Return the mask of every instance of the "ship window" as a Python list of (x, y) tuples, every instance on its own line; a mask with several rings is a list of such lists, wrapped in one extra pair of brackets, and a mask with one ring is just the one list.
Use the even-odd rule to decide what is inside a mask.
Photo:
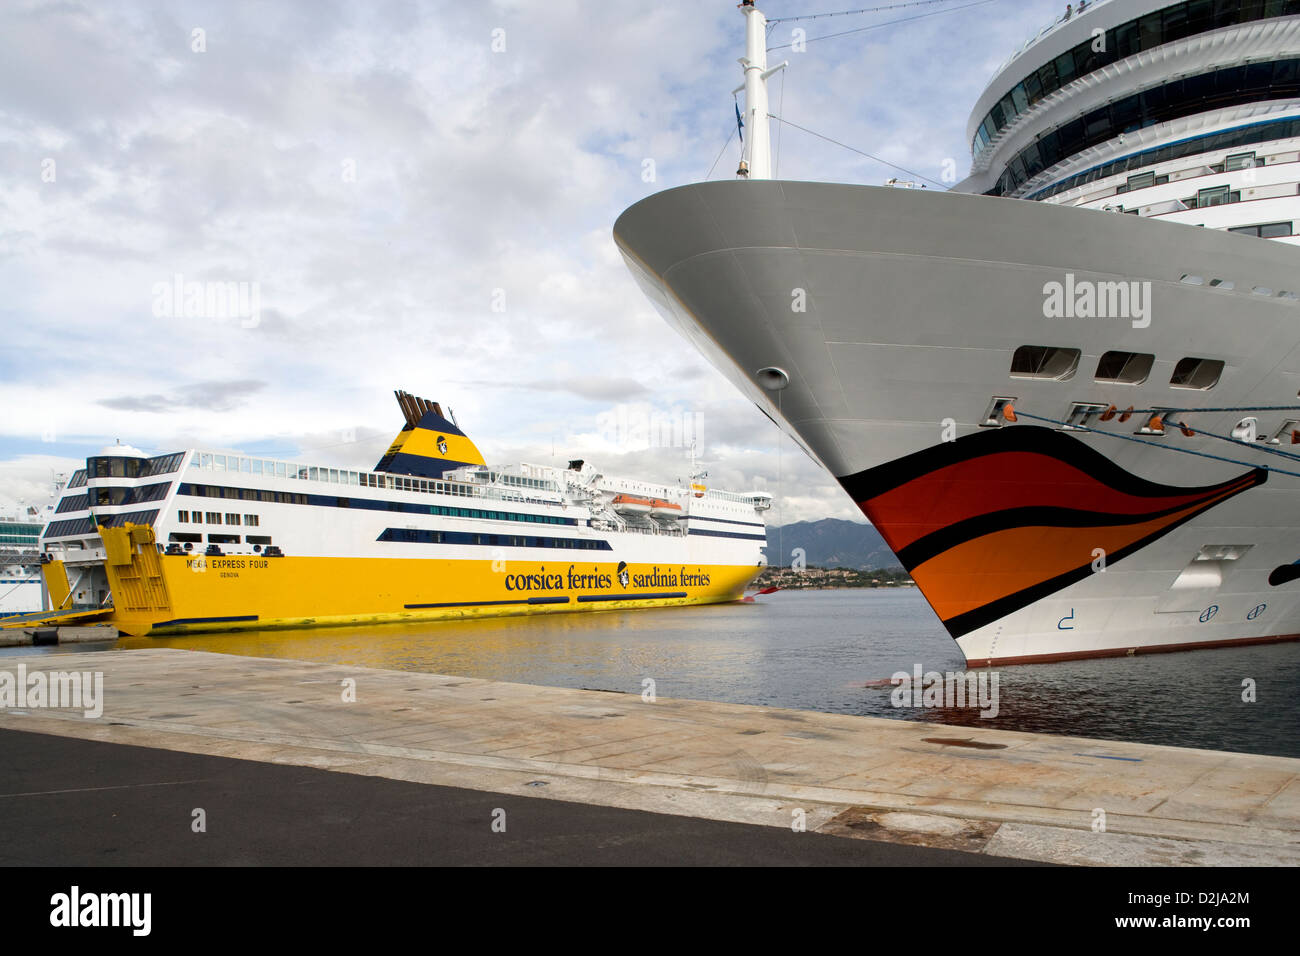
[(197, 533), (175, 532), (171, 532), (169, 536), (169, 541), (177, 543), (200, 543), (202, 539), (202, 535)]
[(1226, 185), (1198, 189), (1196, 200), (1196, 208), (1203, 208), (1228, 203), (1230, 199), (1230, 187)]
[(217, 513), (207, 512), (206, 517), (207, 523), (219, 525), (221, 524), (221, 514)]
[(1153, 170), (1148, 172), (1136, 174), (1128, 177), (1126, 191), (1141, 189), (1153, 186), (1155, 182), (1155, 174)]
[[(1293, 235), (1293, 221), (1262, 224), (1254, 227), (1244, 227), (1256, 229), (1255, 234), (1262, 238), (1271, 238), (1288, 237)], [(1244, 231), (1240, 227), (1231, 231)]]
[(272, 539), (270, 536), (252, 535), (247, 535), (245, 541), (249, 544), (266, 546), (272, 544)]
[(1109, 351), (1101, 355), (1094, 378), (1099, 382), (1111, 382), (1121, 384), (1139, 385), (1145, 382), (1149, 376), (1154, 362), (1154, 355), (1146, 353), (1136, 353), (1121, 351)]
[(240, 543), (240, 536), (227, 534), (208, 534), (208, 542), (211, 544), (236, 544)]
[(1207, 390), (1216, 386), (1223, 372), (1225, 362), (1217, 360), (1187, 357), (1179, 361), (1170, 380), (1170, 386), (1177, 388)]
[(1027, 345), (1017, 348), (1013, 356), (1009, 375), (1014, 378), (1030, 378), (1066, 381), (1073, 377), (1077, 368), (1081, 354), (1079, 349)]
[(180, 523), (188, 523), (189, 519), (189, 515), (188, 511), (182, 510), (177, 512), (177, 521)]
[(249, 527), (255, 527), (259, 526), (259, 515), (244, 515), (244, 524)]
[(232, 526), (239, 526), (241, 522), (240, 516), (239, 514), (227, 513), (225, 516), (225, 524)]
[(1246, 153), (1240, 153), (1227, 156), (1224, 165), (1225, 171), (1235, 171), (1254, 167), (1256, 163), (1255, 152), (1248, 152)]

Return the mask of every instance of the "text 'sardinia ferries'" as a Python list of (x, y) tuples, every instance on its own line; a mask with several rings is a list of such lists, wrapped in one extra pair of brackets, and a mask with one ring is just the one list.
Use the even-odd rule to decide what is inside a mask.
[(747, 23), (745, 151), (738, 179), (669, 189), (631, 206), (615, 224), (614, 237), (635, 276), (663, 314), (835, 476), (889, 543), (971, 663), (1034, 661), (1294, 639), (1300, 632), (1300, 8), (1298, 0), (1113, 0), (1093, 3), (1041, 31), (999, 70), (971, 113), (972, 175), (950, 191), (772, 180), (768, 139), (764, 15), (742, 3)]
[(580, 460), (564, 468), (529, 464), (489, 470), (472, 441), (434, 404), (399, 391), (406, 424), (372, 473), (192, 450), (153, 458), (122, 446), (107, 448), (73, 476), (42, 538), (44, 574), (53, 609), (112, 608), (108, 622), (131, 635), (268, 627), (325, 625), (711, 603), (736, 600), (761, 568), (769, 496), (607, 477)]

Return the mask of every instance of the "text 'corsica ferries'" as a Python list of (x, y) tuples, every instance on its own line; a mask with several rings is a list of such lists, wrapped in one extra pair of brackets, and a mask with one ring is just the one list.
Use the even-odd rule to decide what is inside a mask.
[(949, 190), (774, 180), (768, 136), (766, 19), (746, 0), (744, 155), (737, 180), (684, 185), (643, 199), (620, 216), (613, 234), (632, 272), (666, 318), (833, 474), (883, 536), (971, 663), (1034, 661), (1287, 640), (1300, 636), (1300, 86), (1299, 0), (1111, 0), (1073, 5), (1001, 66), (970, 114), (971, 176)]
[(106, 449), (74, 474), (41, 541), (49, 602), (54, 610), (110, 609), (106, 621), (130, 635), (288, 626), (328, 625), (712, 603), (736, 600), (761, 568), (769, 494), (725, 492), (695, 484), (679, 487), (605, 476), (581, 460), (565, 468), (528, 464), (490, 470), (472, 441), (432, 402), (397, 392), (407, 423), (372, 473), (192, 450), (152, 458), (122, 445)]

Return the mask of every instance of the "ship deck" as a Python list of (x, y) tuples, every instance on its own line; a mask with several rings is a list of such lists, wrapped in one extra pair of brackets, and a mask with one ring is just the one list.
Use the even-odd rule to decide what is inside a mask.
[[(1300, 759), (1222, 752), (677, 699), (643, 700), (639, 694), (555, 688), (458, 677), (158, 648), (14, 658), (3, 667), (104, 673), (103, 716), (88, 720), (80, 710), (0, 710), (0, 729), (274, 764), (482, 792), (485, 815), (507, 795), (769, 827), (772, 838), (799, 838), (791, 824), (802, 818), (808, 832), (972, 853), (996, 859), (1103, 865), (1295, 865), (1300, 862)], [(76, 810), (64, 810), (48, 826), (67, 827)], [(342, 700), (348, 680), (355, 682), (355, 703)], [(1104, 811), (1105, 832), (1094, 827)]]

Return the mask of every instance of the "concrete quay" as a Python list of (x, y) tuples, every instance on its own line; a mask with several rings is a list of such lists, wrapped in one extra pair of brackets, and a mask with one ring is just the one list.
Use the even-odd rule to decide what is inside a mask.
[(773, 828), (956, 851), (998, 859), (1086, 865), (1300, 865), (1300, 760), (751, 706), (547, 687), (466, 678), (160, 648), (0, 659), (0, 670), (103, 672), (103, 715), (89, 718), (78, 708), (0, 707), (2, 729), (479, 791)]

